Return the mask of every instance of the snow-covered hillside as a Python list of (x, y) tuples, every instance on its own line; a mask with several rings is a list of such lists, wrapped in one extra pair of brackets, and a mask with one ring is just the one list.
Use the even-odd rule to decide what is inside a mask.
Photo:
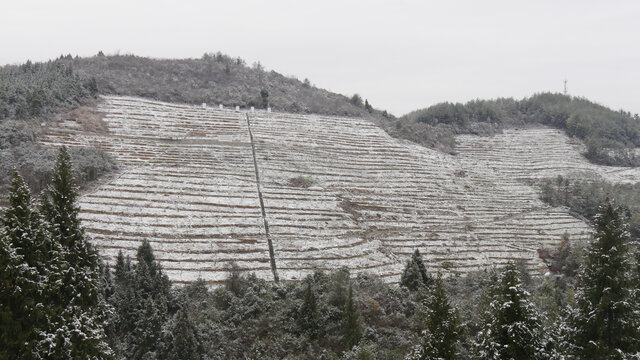
[(521, 259), (535, 272), (546, 271), (536, 250), (556, 245), (565, 232), (575, 240), (587, 239), (589, 227), (560, 208), (551, 208), (540, 201), (529, 180), (559, 175), (602, 176), (617, 181), (633, 181), (640, 177), (632, 171), (594, 166), (579, 156), (580, 147), (561, 133), (552, 129), (512, 130), (491, 138), (460, 136), (459, 155), (449, 155), (393, 138), (368, 121), (347, 118), (260, 112), (239, 112), (165, 103), (129, 97), (103, 97), (100, 105), (110, 132), (103, 134), (85, 132), (71, 122), (50, 128), (42, 140), (49, 145), (93, 145), (111, 153), (123, 164), (119, 174), (81, 197), (81, 215), (88, 234), (111, 264), (120, 250), (132, 255), (143, 238), (149, 240), (172, 281), (189, 282), (200, 277), (212, 284), (225, 280), (232, 263), (267, 279), (273, 278), (257, 187), (247, 116), (252, 130), (264, 202), (279, 278), (293, 281), (317, 269), (329, 270), (344, 266), (355, 272), (366, 271), (378, 273), (392, 282), (397, 282), (409, 254), (419, 248), (432, 271), (465, 272)]

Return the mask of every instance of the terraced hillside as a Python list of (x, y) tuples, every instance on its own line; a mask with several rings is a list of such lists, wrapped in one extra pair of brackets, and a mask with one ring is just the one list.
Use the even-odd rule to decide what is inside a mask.
[[(559, 208), (551, 208), (539, 201), (536, 190), (525, 180), (564, 173), (574, 161), (594, 174), (623, 174), (584, 162), (566, 137), (552, 130), (508, 131), (494, 138), (460, 137), (460, 155), (452, 156), (393, 138), (371, 123), (358, 119), (259, 112), (239, 112), (157, 102), (129, 97), (104, 97), (99, 105), (109, 130), (106, 134), (87, 133), (70, 121), (50, 129), (42, 140), (49, 145), (94, 145), (119, 158), (124, 167), (117, 176), (81, 197), (81, 216), (89, 234), (105, 258), (112, 263), (119, 249), (132, 255), (142, 239), (150, 241), (171, 279), (178, 282), (190, 282), (200, 277), (213, 285), (225, 279), (232, 264), (271, 280), (276, 272), (285, 280), (300, 279), (310, 271), (345, 266), (353, 270), (374, 272), (397, 282), (409, 253), (420, 248), (429, 267), (462, 273), (520, 258), (534, 272), (545, 272), (536, 250), (556, 245), (565, 231), (575, 240), (588, 237), (588, 226)], [(273, 246), (275, 269), (271, 268), (266, 224)], [(551, 140), (542, 150), (533, 136)], [(631, 182), (636, 174), (626, 174), (619, 179)]]
[(506, 177), (521, 180), (534, 180), (555, 177), (559, 175), (580, 178), (598, 178), (617, 183), (637, 183), (640, 179), (640, 168), (633, 168), (595, 165), (589, 162), (581, 155), (586, 149), (580, 140), (568, 138), (563, 131), (549, 128), (539, 128), (524, 130), (509, 129), (498, 135), (490, 137), (483, 137), (464, 135), (457, 138), (457, 149), (469, 166), (482, 163)]

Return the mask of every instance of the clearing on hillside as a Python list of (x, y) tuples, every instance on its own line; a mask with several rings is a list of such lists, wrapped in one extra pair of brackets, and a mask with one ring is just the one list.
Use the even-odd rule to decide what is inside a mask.
[[(536, 250), (557, 245), (565, 232), (575, 241), (589, 237), (589, 227), (560, 208), (552, 208), (540, 201), (529, 180), (548, 176), (575, 175), (603, 176), (619, 181), (633, 181), (639, 177), (636, 172), (590, 165), (579, 154), (579, 146), (557, 131), (548, 129), (512, 130), (491, 138), (460, 136), (459, 155), (453, 156), (393, 138), (371, 123), (360, 119), (261, 112), (239, 112), (160, 102), (137, 98), (111, 96), (102, 98), (98, 109), (106, 114), (107, 133), (86, 132), (70, 121), (49, 129), (42, 141), (49, 145), (92, 145), (113, 154), (123, 164), (120, 174), (82, 196), (80, 203), (82, 220), (88, 234), (106, 260), (112, 263), (120, 250), (132, 256), (143, 238), (151, 242), (157, 258), (173, 281), (185, 283), (201, 278), (212, 285), (224, 281), (233, 262), (241, 270), (255, 272), (260, 278), (273, 279), (254, 167), (259, 169), (264, 211), (273, 243), (275, 262), (281, 280), (298, 280), (313, 271), (346, 267), (355, 272), (374, 272), (396, 283), (411, 252), (420, 249), (430, 270), (463, 273), (516, 260), (523, 261), (532, 272), (547, 271)], [(252, 150), (248, 122), (253, 134), (256, 164)]]

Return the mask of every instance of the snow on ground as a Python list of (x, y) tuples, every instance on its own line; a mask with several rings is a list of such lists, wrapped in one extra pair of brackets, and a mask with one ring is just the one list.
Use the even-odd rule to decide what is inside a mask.
[(595, 165), (589, 162), (581, 154), (585, 152), (585, 148), (581, 141), (567, 136), (560, 130), (548, 128), (538, 128), (525, 130), (509, 129), (500, 134), (490, 137), (483, 137), (468, 135), (458, 136), (456, 149), (468, 165), (481, 164), (503, 175), (520, 180), (532, 180), (555, 177), (559, 175), (580, 178), (601, 179), (618, 183), (636, 183), (640, 178), (640, 168), (631, 168)]
[[(563, 175), (600, 176), (616, 181), (634, 181), (640, 177), (635, 170), (592, 166), (580, 156), (579, 147), (561, 133), (552, 129), (510, 130), (491, 138), (459, 136), (459, 155), (448, 155), (388, 136), (384, 131), (367, 121), (348, 118), (259, 112), (249, 113), (267, 216), (279, 275), (284, 280), (300, 279), (316, 269), (329, 270), (344, 266), (355, 272), (367, 271), (379, 274), (391, 282), (397, 282), (410, 253), (419, 248), (432, 271), (464, 272), (500, 265), (512, 260), (523, 260), (533, 273), (547, 271), (536, 253), (539, 248), (555, 246), (566, 231), (575, 241), (588, 238), (588, 226), (562, 209), (547, 207), (527, 180)], [(73, 124), (63, 123), (49, 130), (42, 140), (49, 145), (93, 145), (113, 154), (123, 165), (119, 174), (81, 197), (81, 216), (91, 238), (107, 261), (112, 263), (120, 250), (132, 256), (143, 238), (149, 240), (172, 281), (190, 282), (200, 277), (212, 285), (225, 280), (232, 263), (263, 278), (272, 279), (268, 251), (257, 191), (246, 113), (158, 102), (144, 99), (111, 96), (102, 98), (99, 111), (106, 112), (107, 134), (86, 133)]]

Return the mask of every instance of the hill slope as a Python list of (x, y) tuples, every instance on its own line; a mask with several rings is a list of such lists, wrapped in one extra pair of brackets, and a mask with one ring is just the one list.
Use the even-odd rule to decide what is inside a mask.
[[(536, 250), (556, 245), (565, 232), (574, 240), (587, 239), (589, 225), (569, 215), (564, 208), (553, 208), (539, 201), (537, 189), (529, 185), (531, 179), (570, 173), (618, 181), (637, 181), (637, 174), (590, 164), (579, 155), (579, 146), (554, 129), (515, 130), (492, 138), (472, 136), (460, 138), (461, 150), (456, 157), (393, 138), (371, 123), (359, 119), (256, 111), (247, 113), (159, 102), (137, 98), (104, 96), (99, 106), (109, 130), (105, 135), (81, 131), (71, 121), (50, 129), (43, 140), (47, 145), (67, 144), (73, 146), (91, 143), (118, 158), (124, 167), (119, 175), (81, 198), (83, 223), (107, 260), (112, 260), (120, 249), (131, 254), (143, 238), (150, 240), (172, 280), (189, 282), (201, 277), (212, 284), (224, 280), (232, 263), (245, 270), (256, 271), (261, 278), (273, 278), (256, 180), (255, 165), (259, 169), (262, 194), (278, 273), (283, 280), (299, 279), (310, 271), (345, 266), (352, 270), (377, 272), (392, 282), (398, 280), (408, 254), (418, 247), (431, 268), (461, 273), (520, 259), (534, 272), (546, 271)], [(254, 162), (248, 124), (254, 137), (256, 165)], [(548, 142), (524, 141), (532, 136), (542, 136)], [(502, 162), (495, 154), (513, 154)], [(516, 167), (525, 157), (531, 160)]]

